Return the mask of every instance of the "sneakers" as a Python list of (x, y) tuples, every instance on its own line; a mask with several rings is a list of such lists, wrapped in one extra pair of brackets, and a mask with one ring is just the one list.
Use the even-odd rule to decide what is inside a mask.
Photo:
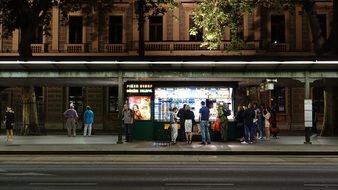
[(241, 144), (249, 144), (245, 141), (242, 141)]
[(206, 145), (206, 143), (205, 142), (201, 142), (201, 145)]

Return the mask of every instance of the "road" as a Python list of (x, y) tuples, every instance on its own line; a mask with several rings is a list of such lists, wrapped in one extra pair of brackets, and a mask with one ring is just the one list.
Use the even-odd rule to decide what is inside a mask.
[[(53, 189), (72, 190), (115, 189), (122, 190), (124, 189), (147, 190), (212, 190), (216, 189), (247, 190), (338, 190), (338, 163), (320, 163), (284, 162), (280, 164), (265, 159), (258, 162), (247, 161), (233, 162), (194, 162), (188, 163), (168, 162), (138, 163), (134, 162), (126, 163), (105, 163), (87, 160), (85, 163), (81, 162), (75, 163), (74, 161), (67, 163), (40, 164), (31, 162), (27, 163), (12, 163), (10, 164), (0, 163), (0, 190), (16, 190), (20, 189), (35, 190)], [(91, 157), (85, 157), (81, 159), (86, 159)]]

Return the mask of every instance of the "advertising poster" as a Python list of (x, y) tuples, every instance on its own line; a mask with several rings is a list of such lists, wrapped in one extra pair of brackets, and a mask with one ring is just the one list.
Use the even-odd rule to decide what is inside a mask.
[(128, 100), (129, 102), (129, 106), (134, 112), (134, 119), (137, 120), (150, 120), (151, 118), (151, 96), (130, 96)]

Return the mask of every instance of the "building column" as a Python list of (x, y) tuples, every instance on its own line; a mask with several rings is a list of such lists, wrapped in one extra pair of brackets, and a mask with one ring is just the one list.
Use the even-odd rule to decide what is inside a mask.
[(3, 27), (1, 23), (0, 25), (0, 53), (3, 52), (3, 36), (1, 35), (3, 32)]
[(173, 18), (173, 41), (179, 41), (179, 33), (180, 35), (179, 26), (179, 19), (176, 18), (179, 18), (179, 8), (175, 8), (173, 14), (174, 15)]
[(253, 16), (254, 14), (254, 23), (255, 27), (254, 32), (254, 39), (255, 41), (259, 41), (261, 38), (261, 24), (260, 26), (261, 19), (260, 10), (259, 10), (261, 8), (255, 9)]
[(18, 53), (16, 52), (18, 52), (19, 44), (19, 30), (17, 29), (13, 31), (12, 44), (12, 52)]
[(95, 38), (93, 38), (92, 43), (92, 52), (99, 52), (99, 41), (102, 34), (101, 35), (99, 31), (99, 27), (103, 27), (102, 26), (98, 26), (100, 25), (94, 23), (93, 25), (92, 23), (92, 32), (93, 34), (97, 33), (97, 37)]
[(53, 7), (52, 12), (52, 37), (51, 52), (58, 52), (59, 50), (59, 11), (58, 7)]
[(301, 51), (302, 49), (302, 31), (303, 33), (302, 28), (302, 19), (303, 15), (302, 6), (298, 5), (296, 7), (296, 25), (295, 23), (296, 31), (296, 49), (297, 51)]

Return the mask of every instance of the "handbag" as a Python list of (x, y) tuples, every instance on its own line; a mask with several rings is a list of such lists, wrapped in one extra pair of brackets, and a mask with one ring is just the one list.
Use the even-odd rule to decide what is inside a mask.
[(273, 134), (278, 134), (280, 131), (281, 130), (277, 127), (272, 128), (274, 127), (270, 127), (270, 132)]

